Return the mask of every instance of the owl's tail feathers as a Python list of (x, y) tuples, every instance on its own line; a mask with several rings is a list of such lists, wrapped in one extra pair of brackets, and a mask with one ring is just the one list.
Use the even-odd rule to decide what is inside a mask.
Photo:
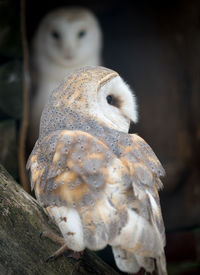
[[(129, 273), (135, 273), (139, 272), (140, 269), (143, 268), (148, 272), (152, 273), (155, 269), (155, 261), (153, 258), (141, 256), (137, 254), (134, 254), (128, 251), (121, 248), (122, 247), (116, 246), (118, 247), (112, 247), (112, 249), (116, 264), (121, 271)], [(157, 274), (160, 275), (167, 275), (166, 263), (164, 251), (163, 254), (156, 258)]]
[(129, 273), (137, 273), (142, 267), (145, 268), (146, 271), (151, 272), (154, 270), (154, 260), (151, 258), (143, 257), (132, 253), (128, 251), (123, 249), (118, 246), (119, 247), (112, 247), (113, 252), (116, 264), (121, 271)]
[(164, 252), (163, 251), (163, 255), (162, 253), (159, 257), (158, 256), (156, 260), (157, 270), (159, 275), (165, 275), (169, 274), (167, 272), (166, 264), (166, 260)]

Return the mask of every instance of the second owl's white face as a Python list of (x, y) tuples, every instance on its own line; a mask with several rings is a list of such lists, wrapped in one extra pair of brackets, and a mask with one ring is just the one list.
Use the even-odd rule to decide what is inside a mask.
[(56, 63), (60, 66), (77, 66), (81, 64), (81, 62), (86, 62), (90, 57), (99, 55), (101, 47), (101, 32), (98, 23), (92, 14), (88, 12), (78, 14), (77, 11), (74, 15), (73, 11), (65, 10), (67, 11), (57, 12), (53, 13), (45, 19), (41, 25), (37, 36), (35, 40), (35, 46), (37, 50), (42, 54), (46, 55), (48, 59), (49, 59)]

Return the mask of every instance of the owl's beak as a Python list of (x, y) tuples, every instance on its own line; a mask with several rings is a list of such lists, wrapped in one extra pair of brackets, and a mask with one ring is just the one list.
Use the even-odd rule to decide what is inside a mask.
[(64, 59), (71, 60), (75, 57), (74, 56), (72, 53), (68, 52), (69, 53), (66, 53), (64, 57), (66, 58)]
[(68, 60), (70, 60), (74, 59), (75, 55), (74, 53), (74, 49), (70, 46), (66, 47), (63, 49), (64, 54), (64, 58)]

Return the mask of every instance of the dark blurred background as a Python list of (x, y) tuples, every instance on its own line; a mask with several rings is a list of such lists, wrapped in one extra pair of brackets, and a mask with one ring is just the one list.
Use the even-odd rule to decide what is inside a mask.
[[(114, 69), (120, 74), (136, 93), (139, 107), (139, 123), (131, 128), (131, 132), (136, 132), (148, 142), (162, 163), (166, 171), (166, 176), (163, 180), (164, 184), (164, 190), (160, 192), (161, 203), (167, 236), (166, 252), (168, 263), (169, 274), (175, 275), (200, 274), (200, 1), (195, 0), (187, 1), (129, 1), (123, 0), (113, 1), (75, 1), (59, 0), (39, 1), (28, 0), (25, 6), (27, 39), (29, 44), (34, 33), (42, 17), (48, 12), (56, 7), (77, 5), (86, 7), (92, 10), (99, 20), (103, 33), (103, 62), (104, 66)], [(17, 155), (19, 136), (19, 127), (23, 118), (22, 73), (22, 65), (24, 60), (22, 52), (21, 19), (20, 1), (5, 0), (0, 2), (0, 142), (1, 146), (0, 161), (15, 178), (19, 181)], [(111, 250), (107, 249), (99, 253), (106, 261), (113, 265), (113, 261), (110, 255)]]

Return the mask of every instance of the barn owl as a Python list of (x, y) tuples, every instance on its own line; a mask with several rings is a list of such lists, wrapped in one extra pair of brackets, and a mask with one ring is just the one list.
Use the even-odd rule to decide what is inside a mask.
[(134, 95), (129, 87), (115, 71), (99, 66), (92, 66), (79, 69), (74, 73), (67, 77), (51, 95), (41, 117), (40, 135), (30, 156), (26, 167), (30, 170), (31, 186), (35, 191), (36, 198), (58, 225), (64, 239), (60, 252), (67, 248), (76, 251), (82, 251), (86, 248), (93, 250), (100, 250), (109, 244), (112, 248), (116, 263), (120, 270), (130, 273), (138, 272), (141, 267), (151, 272), (155, 269), (155, 260), (159, 275), (167, 274), (165, 260), (164, 248), (165, 244), (165, 231), (160, 207), (158, 191), (162, 186), (160, 179), (164, 174), (164, 170), (156, 156), (150, 147), (142, 138), (135, 134), (128, 134), (130, 121), (137, 122), (137, 107)]
[(39, 123), (42, 111), (46, 102), (50, 92), (58, 85), (65, 75), (72, 72), (76, 69), (88, 65), (101, 65), (102, 32), (96, 17), (92, 12), (84, 8), (76, 7), (71, 8), (60, 8), (51, 12), (44, 17), (37, 30), (32, 43), (32, 87), (33, 95), (31, 96), (30, 125), (29, 139), (31, 144), (33, 145), (38, 137), (39, 127)]

